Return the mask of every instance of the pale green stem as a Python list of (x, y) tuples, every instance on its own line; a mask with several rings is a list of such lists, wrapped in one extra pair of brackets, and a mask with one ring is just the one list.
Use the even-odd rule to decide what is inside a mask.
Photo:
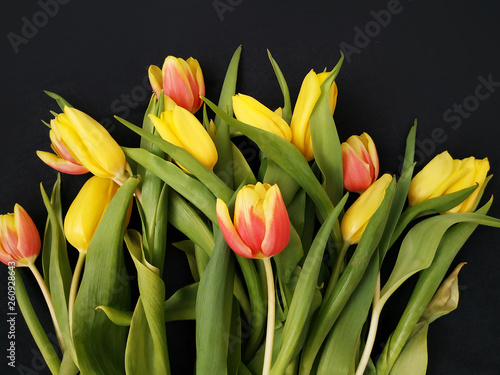
[(266, 337), (265, 352), (264, 360), (263, 369), (262, 375), (268, 375), (270, 371), (271, 367), (273, 346), (274, 337), (275, 315), (275, 297), (274, 280), (272, 266), (270, 258), (264, 258), (263, 261), (265, 266), (266, 276), (268, 295), (268, 302), (267, 325)]
[(362, 356), (358, 365), (355, 375), (363, 375), (369, 360), (373, 347), (375, 340), (379, 320), (381, 311), (385, 303), (386, 299), (380, 303), (380, 272), (378, 276), (375, 290), (373, 300), (373, 306), (371, 319), (370, 323), (370, 327), (365, 345)]
[(28, 266), (32, 272), (42, 292), (48, 307), (54, 326), (55, 331), (58, 339), (61, 351), (64, 352), (66, 347), (56, 317), (52, 300), (50, 292), (43, 278), (34, 264), (30, 263)]
[(69, 321), (69, 325), (70, 331), (72, 334), (72, 321), (74, 306), (78, 289), (79, 281), (82, 269), (85, 262), (86, 255), (86, 251), (79, 251), (79, 256), (74, 270), (70, 288), (69, 301), (68, 305)]
[(336, 259), (328, 285), (327, 289), (325, 293), (324, 300), (327, 300), (331, 294), (337, 282), (341, 272), (341, 270), (344, 264), (344, 260), (347, 250), (351, 244), (346, 241), (344, 241), (341, 248), (339, 253)]

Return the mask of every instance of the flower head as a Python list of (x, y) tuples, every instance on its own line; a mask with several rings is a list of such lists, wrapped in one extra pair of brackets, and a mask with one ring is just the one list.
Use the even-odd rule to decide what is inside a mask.
[(353, 135), (341, 144), (343, 172), (343, 180), (345, 189), (351, 192), (363, 192), (377, 179), (379, 171), (379, 163), (377, 151), (374, 143), (372, 139), (366, 132), (358, 136)]
[(159, 99), (162, 90), (169, 97), (178, 105), (194, 114), (201, 106), (203, 102), (200, 97), (205, 95), (205, 89), (204, 80), (201, 68), (197, 60), (191, 57), (186, 60), (172, 56), (168, 56), (165, 60), (161, 70), (156, 65), (151, 65), (148, 72), (151, 85), (153, 90)]
[(177, 105), (169, 98), (165, 96), (165, 111), (161, 113), (160, 117), (149, 115), (155, 127), (162, 138), (173, 145), (184, 148), (199, 161), (209, 169), (213, 169), (217, 161), (218, 157), (216, 148), (212, 139), (204, 127), (192, 113)]
[(279, 136), (289, 141), (291, 140), (292, 136), (290, 128), (286, 122), (278, 113), (272, 111), (255, 99), (247, 95), (241, 94), (237, 94), (232, 98), (233, 109), (235, 116), (238, 120), (247, 124), (269, 132)]
[(7, 265), (14, 265), (15, 267), (24, 266), (28, 266), (34, 263), (41, 249), (41, 240), (37, 229), (34, 223), (26, 211), (18, 203), (14, 207), (14, 213), (0, 215), (0, 261)]
[(110, 179), (92, 176), (83, 186), (69, 208), (65, 217), (64, 224), (64, 230), (66, 238), (71, 245), (82, 252), (86, 252), (90, 242), (105, 211), (120, 186)]
[(272, 186), (258, 182), (256, 185), (246, 185), (238, 192), (235, 203), (234, 218), (234, 226), (227, 207), (221, 199), (217, 199), (217, 214), (219, 225), (228, 245), (238, 254), (247, 258), (268, 258), (281, 252), (289, 242), (290, 236), (290, 224), (287, 211), (277, 184)]
[[(317, 74), (312, 69), (304, 79), (301, 86), (295, 107), (292, 116), (290, 127), (292, 134), (291, 142), (297, 147), (308, 161), (314, 159), (310, 129), (310, 119), (312, 112), (321, 93), (321, 85), (328, 75), (328, 71)], [(332, 116), (336, 105), (338, 89), (334, 81), (329, 91), (329, 104)]]
[(393, 178), (388, 174), (384, 174), (365, 191), (358, 198), (349, 208), (344, 215), (341, 222), (341, 231), (343, 239), (351, 244), (358, 244), (364, 232), (369, 221), (380, 205), (385, 195), (386, 190)]

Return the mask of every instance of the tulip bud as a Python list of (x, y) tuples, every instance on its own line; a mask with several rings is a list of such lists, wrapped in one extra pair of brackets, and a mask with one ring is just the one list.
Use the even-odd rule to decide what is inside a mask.
[(388, 174), (384, 174), (365, 191), (358, 198), (349, 208), (343, 216), (341, 224), (341, 231), (344, 241), (353, 244), (358, 244), (369, 221), (382, 202), (387, 188), (392, 180), (392, 177)]
[(236, 94), (232, 99), (233, 109), (235, 116), (238, 120), (247, 124), (269, 132), (279, 136), (289, 141), (291, 140), (292, 136), (290, 128), (286, 122), (278, 113), (272, 111), (255, 99), (249, 96), (241, 94)]
[[(104, 178), (113, 178), (117, 183), (122, 184), (127, 178), (130, 168), (127, 163), (123, 150), (121, 148), (102, 125), (86, 114), (81, 111), (66, 106), (63, 113), (56, 116), (51, 122), (52, 133), (51, 138), (54, 147), (62, 158), (72, 163), (76, 166), (80, 165), (95, 175)], [(50, 158), (42, 153), (42, 160), (51, 162)]]
[[(204, 127), (192, 113), (166, 99), (165, 106), (165, 111), (161, 113), (160, 118), (153, 115), (149, 115), (155, 127), (162, 138), (173, 145), (183, 148), (209, 169), (213, 169), (217, 161), (218, 157), (216, 148), (212, 139)], [(186, 169), (181, 166), (187, 173)]]
[(268, 258), (281, 252), (288, 244), (290, 237), (290, 224), (287, 211), (277, 184), (272, 186), (258, 182), (256, 185), (246, 185), (238, 192), (235, 203), (234, 216), (234, 226), (227, 207), (221, 199), (217, 199), (216, 211), (220, 228), (229, 246), (238, 254), (247, 258)]
[[(292, 134), (291, 142), (297, 147), (308, 161), (314, 159), (314, 155), (312, 147), (312, 142), (310, 132), (310, 119), (312, 112), (321, 93), (321, 85), (329, 73), (325, 72), (318, 74), (311, 70), (303, 80), (292, 116), (290, 127)], [(336, 105), (337, 95), (337, 87), (334, 81), (329, 92), (329, 103), (332, 116)]]
[(150, 82), (153, 90), (159, 99), (162, 90), (168, 96), (178, 105), (194, 114), (201, 106), (203, 102), (200, 97), (205, 95), (205, 87), (204, 80), (201, 68), (197, 60), (190, 57), (187, 61), (169, 55), (165, 60), (161, 71), (156, 65), (151, 65), (148, 71)]
[(374, 143), (372, 139), (366, 132), (359, 136), (350, 136), (347, 141), (341, 144), (342, 155), (343, 175), (344, 188), (351, 192), (356, 192), (360, 193), (364, 191), (377, 179), (379, 171), (379, 163), (377, 151)]
[(15, 267), (28, 266), (34, 263), (41, 249), (41, 240), (37, 229), (34, 223), (26, 211), (17, 203), (14, 207), (14, 213), (0, 215), (0, 261), (9, 266), (15, 265)]
[[(120, 186), (110, 179), (93, 176), (85, 183), (67, 211), (64, 222), (64, 230), (66, 238), (70, 244), (81, 252), (86, 252), (90, 242), (105, 211)], [(131, 212), (131, 205), (127, 217), (127, 223)]]
[(409, 204), (414, 205), (428, 199), (452, 193), (471, 186), (478, 184), (478, 187), (467, 199), (446, 213), (459, 212), (470, 212), (476, 204), (477, 199), (486, 179), (490, 166), (487, 158), (480, 160), (471, 157), (461, 160), (453, 159), (447, 151), (445, 151), (435, 157), (413, 178), (408, 192)]

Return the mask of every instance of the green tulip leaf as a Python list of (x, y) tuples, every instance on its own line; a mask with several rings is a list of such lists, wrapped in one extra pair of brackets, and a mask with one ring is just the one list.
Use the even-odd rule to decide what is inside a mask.
[(197, 207), (212, 221), (217, 222), (215, 211), (216, 200), (215, 197), (209, 189), (199, 181), (186, 174), (178, 167), (171, 162), (165, 160), (145, 150), (138, 148), (123, 148), (126, 155), (154, 173), (173, 189), (190, 201)]
[(301, 371), (310, 371), (320, 348), (348, 300), (360, 281), (378, 245), (385, 227), (390, 209), (393, 200), (395, 188), (395, 180), (394, 177), (385, 192), (384, 199), (377, 210), (370, 219), (367, 226), (355, 251), (346, 267), (330, 293), (326, 296), (321, 305), (310, 332), (310, 334), (301, 356)]
[(164, 301), (165, 297), (165, 284), (159, 276), (159, 270), (144, 259), (141, 234), (134, 230), (127, 230), (125, 234), (125, 242), (136, 268), (140, 295), (133, 317), (127, 342), (125, 357), (125, 363), (127, 374), (143, 374), (147, 373), (166, 374), (170, 373), (165, 323)]
[(272, 159), (267, 159), (267, 167), (264, 175), (263, 182), (272, 185), (276, 184), (279, 186), (281, 194), (283, 198), (285, 205), (289, 206), (288, 205), (291, 201), (299, 188), (298, 184), (292, 176), (285, 171), (276, 163)]
[(275, 362), (272, 367), (270, 374), (282, 374), (289, 364), (298, 349), (298, 345), (301, 338), (304, 327), (310, 311), (314, 295), (317, 285), (318, 277), (327, 241), (332, 228), (338, 217), (347, 199), (348, 195), (346, 194), (322, 225), (315, 238), (306, 258), (296, 286), (288, 313), (283, 332), (282, 344)]
[(64, 111), (64, 107), (66, 106), (72, 108), (74, 107), (62, 97), (59, 95), (55, 93), (48, 91), (44, 90), (45, 94), (46, 94), (53, 99), (55, 99), (61, 110)]
[(271, 63), (283, 95), (284, 103), (282, 110), (282, 118), (290, 125), (292, 114), (292, 109), (289, 91), (288, 86), (284, 77), (277, 63), (273, 57), (272, 58), (271, 52), (267, 49), (269, 59)]
[(335, 206), (342, 197), (344, 188), (343, 183), (342, 156), (341, 145), (335, 123), (329, 105), (329, 91), (341, 68), (344, 58), (342, 53), (340, 60), (321, 85), (321, 93), (313, 109), (309, 122), (311, 138), (315, 160), (323, 175), (325, 191)]
[(102, 311), (95, 310), (97, 306), (103, 305), (122, 310), (128, 309), (130, 305), (130, 295), (129, 278), (124, 262), (123, 241), (124, 229), (127, 211), (134, 192), (138, 185), (138, 179), (131, 177), (119, 189), (109, 204), (98, 226), (88, 247), (85, 268), (75, 303), (73, 318), (72, 334), (77, 357), (78, 365), (82, 373), (103, 374), (124, 374), (124, 356), (127, 333), (127, 329), (113, 324)]
[(50, 370), (54, 374), (58, 374), (60, 370), (61, 362), (51, 342), (47, 336), (30, 301), (23, 279), (21, 270), (14, 267), (15, 289), (16, 301), (32, 336), (41, 354)]
[(257, 180), (250, 167), (245, 157), (241, 151), (233, 143), (232, 145), (233, 175), (233, 186), (239, 186), (244, 183), (251, 184), (256, 184)]
[(407, 343), (390, 372), (390, 375), (405, 375), (409, 374), (416, 375), (424, 375), (426, 374), (428, 358), (427, 349), (427, 336), (429, 325), (427, 324), (422, 324), (422, 326), (411, 340)]

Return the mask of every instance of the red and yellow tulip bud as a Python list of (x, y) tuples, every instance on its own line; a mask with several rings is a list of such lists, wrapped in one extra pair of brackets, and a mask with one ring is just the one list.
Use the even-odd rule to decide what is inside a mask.
[(487, 158), (481, 160), (471, 157), (461, 160), (452, 158), (449, 153), (446, 151), (435, 157), (413, 178), (408, 192), (409, 204), (414, 205), (428, 199), (433, 198), (452, 193), (471, 186), (478, 184), (478, 188), (464, 201), (446, 213), (459, 212), (470, 212), (476, 204), (477, 199), (486, 179), (490, 166)]
[[(173, 145), (184, 148), (186, 150), (200, 162), (208, 168), (212, 170), (218, 159), (217, 151), (212, 139), (204, 127), (193, 114), (180, 106), (174, 104), (170, 101), (166, 100), (165, 105), (165, 111), (161, 113), (160, 117), (149, 115), (155, 127), (162, 138)], [(185, 171), (187, 170), (181, 166)]]
[(68, 149), (55, 128), (52, 128), (49, 133), (50, 138), (52, 143), (51, 144), (54, 154), (49, 152), (41, 151), (36, 152), (38, 156), (43, 162), (59, 172), (76, 175), (88, 173), (90, 171), (83, 166), (72, 157)]
[(34, 223), (26, 211), (17, 203), (14, 207), (14, 213), (0, 215), (0, 261), (9, 266), (19, 267), (33, 265), (41, 249), (41, 240), (37, 229)]
[(247, 124), (269, 132), (279, 136), (289, 141), (291, 140), (292, 134), (289, 126), (278, 113), (272, 111), (255, 99), (247, 95), (241, 94), (236, 94), (232, 99), (233, 109), (235, 116), (238, 120)]
[[(292, 134), (291, 142), (297, 147), (308, 161), (314, 159), (310, 130), (310, 119), (312, 112), (321, 93), (321, 85), (329, 73), (325, 72), (317, 74), (312, 70), (304, 77), (292, 116), (290, 127)], [(329, 104), (332, 116), (336, 105), (338, 89), (334, 81), (329, 92)]]
[(121, 148), (101, 124), (83, 112), (66, 106), (63, 112), (51, 120), (51, 126), (53, 133), (53, 142), (63, 145), (65, 149), (62, 154), (67, 153), (75, 163), (82, 166), (95, 175), (104, 178), (110, 178), (121, 184), (127, 179), (130, 167), (128, 165), (123, 151)]
[(377, 179), (379, 171), (379, 163), (377, 151), (374, 143), (372, 139), (366, 132), (359, 136), (352, 135), (347, 140), (341, 144), (342, 155), (343, 175), (344, 188), (351, 192), (356, 192), (360, 193), (364, 191)]
[(234, 216), (234, 226), (226, 205), (221, 199), (217, 199), (217, 204), (216, 208), (219, 225), (226, 241), (233, 251), (246, 258), (268, 258), (281, 252), (288, 244), (290, 237), (290, 224), (288, 214), (279, 189), (277, 185), (272, 186), (258, 182), (256, 185), (246, 185), (238, 192), (235, 203)]
[(348, 209), (342, 219), (341, 224), (341, 231), (343, 240), (351, 244), (355, 244), (359, 243), (369, 221), (380, 205), (385, 195), (386, 190), (392, 180), (391, 174), (384, 174), (365, 191), (358, 198)]
[[(72, 203), (66, 214), (64, 222), (64, 230), (66, 238), (70, 244), (81, 252), (86, 252), (90, 242), (106, 209), (120, 186), (110, 179), (93, 176), (85, 183)], [(127, 224), (130, 217), (132, 205), (130, 205), (127, 215)]]
[(151, 85), (158, 99), (162, 90), (168, 96), (178, 105), (194, 114), (202, 106), (203, 102), (200, 97), (205, 95), (205, 87), (204, 80), (201, 68), (197, 60), (192, 58), (185, 60), (171, 56), (168, 56), (165, 60), (162, 69), (154, 65), (150, 66), (148, 73)]

